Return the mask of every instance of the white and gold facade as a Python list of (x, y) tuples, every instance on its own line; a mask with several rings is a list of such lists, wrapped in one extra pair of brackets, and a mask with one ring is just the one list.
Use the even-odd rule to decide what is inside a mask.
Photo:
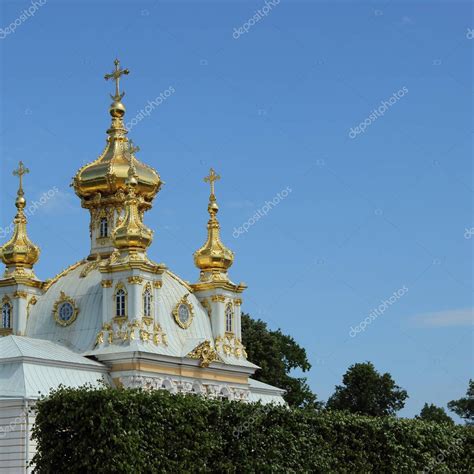
[[(82, 167), (73, 178), (72, 185), (84, 208), (90, 213), (90, 252), (84, 259), (71, 265), (52, 279), (43, 281), (36, 277), (33, 268), (39, 257), (39, 248), (28, 238), (22, 177), (27, 172), (22, 163), (16, 173), (20, 179), (12, 238), (0, 250), (0, 256), (7, 269), (0, 283), (0, 299), (2, 306), (2, 339), (22, 337), (26, 340), (47, 341), (50, 351), (53, 344), (72, 354), (82, 356), (87, 363), (73, 370), (104, 372), (107, 383), (118, 386), (168, 390), (172, 392), (198, 393), (211, 397), (283, 403), (282, 390), (255, 382), (250, 377), (257, 368), (247, 357), (241, 334), (241, 309), (244, 284), (235, 284), (229, 278), (228, 271), (234, 260), (234, 254), (221, 242), (215, 184), (219, 177), (212, 168), (205, 180), (211, 185), (208, 208), (207, 241), (194, 253), (194, 261), (200, 275), (192, 285), (176, 275), (164, 265), (149, 260), (147, 249), (153, 241), (153, 232), (144, 224), (144, 214), (152, 208), (153, 202), (163, 183), (157, 171), (137, 158), (138, 148), (129, 140), (124, 122), (125, 108), (119, 86), (120, 78), (129, 73), (116, 59), (114, 71), (105, 78), (115, 80), (115, 90), (110, 108), (111, 124), (108, 130), (105, 150), (96, 160)], [(89, 361), (99, 365), (91, 369)], [(2, 376), (0, 372), (0, 393), (2, 389)], [(69, 374), (62, 383), (68, 385)]]

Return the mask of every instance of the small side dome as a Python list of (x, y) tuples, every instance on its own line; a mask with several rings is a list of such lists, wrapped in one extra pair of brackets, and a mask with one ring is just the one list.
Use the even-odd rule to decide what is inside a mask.
[(207, 273), (219, 274), (222, 279), (227, 279), (227, 271), (233, 263), (234, 259), (234, 253), (223, 244), (220, 238), (220, 225), (216, 216), (218, 212), (219, 208), (216, 200), (214, 186), (215, 181), (219, 180), (220, 176), (211, 168), (210, 173), (204, 180), (210, 183), (211, 189), (211, 193), (209, 199), (208, 210), (210, 217), (207, 226), (208, 234), (207, 239), (204, 245), (194, 253), (194, 260), (195, 264), (201, 271), (201, 278)]

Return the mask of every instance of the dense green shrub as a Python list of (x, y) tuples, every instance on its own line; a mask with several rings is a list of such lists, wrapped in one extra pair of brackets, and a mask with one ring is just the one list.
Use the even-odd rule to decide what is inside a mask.
[(373, 418), (339, 412), (324, 412), (203, 399), (197, 396), (171, 395), (164, 391), (144, 392), (138, 390), (90, 389), (74, 389), (60, 388), (49, 397), (38, 402), (36, 422), (33, 435), (39, 446), (34, 460), (37, 472), (97, 473), (206, 472), (325, 472), (473, 472), (474, 432), (471, 428), (389, 417)]

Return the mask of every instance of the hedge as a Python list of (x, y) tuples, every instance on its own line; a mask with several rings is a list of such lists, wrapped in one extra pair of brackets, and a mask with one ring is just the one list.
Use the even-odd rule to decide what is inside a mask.
[(235, 473), (360, 472), (473, 472), (474, 430), (468, 427), (444, 425), (409, 419), (374, 418), (337, 412), (303, 410), (238, 402), (207, 400), (197, 396), (172, 395), (164, 391), (151, 391), (83, 388), (79, 389), (59, 388), (48, 397), (38, 401), (33, 437), (37, 443), (37, 452), (33, 460), (36, 472), (98, 473), (209, 472)]

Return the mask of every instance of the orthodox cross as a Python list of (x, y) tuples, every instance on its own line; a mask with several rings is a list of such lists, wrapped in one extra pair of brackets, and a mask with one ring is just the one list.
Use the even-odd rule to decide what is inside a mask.
[(216, 181), (221, 179), (220, 175), (216, 174), (213, 168), (211, 168), (210, 171), (209, 176), (206, 176), (204, 179), (205, 182), (209, 182), (210, 183), (211, 191), (211, 195), (214, 195), (215, 187), (215, 181)]
[(133, 142), (130, 138), (129, 141), (129, 150), (130, 154), (133, 154), (139, 151), (140, 151), (140, 147), (138, 146), (135, 147)]
[(19, 164), (18, 169), (13, 171), (13, 175), (18, 176), (19, 178), (19, 194), (23, 194), (23, 177), (24, 175), (29, 173), (29, 169), (25, 167), (22, 161), (20, 161)]
[(120, 66), (120, 61), (116, 58), (114, 62), (115, 66), (115, 70), (111, 73), (109, 74), (105, 74), (104, 78), (107, 80), (111, 79), (115, 81), (116, 89), (115, 96), (110, 96), (115, 100), (121, 100), (124, 95), (124, 91), (121, 95), (120, 92), (119, 86), (120, 78), (123, 75), (128, 75), (130, 71), (127, 69), (121, 69)]

